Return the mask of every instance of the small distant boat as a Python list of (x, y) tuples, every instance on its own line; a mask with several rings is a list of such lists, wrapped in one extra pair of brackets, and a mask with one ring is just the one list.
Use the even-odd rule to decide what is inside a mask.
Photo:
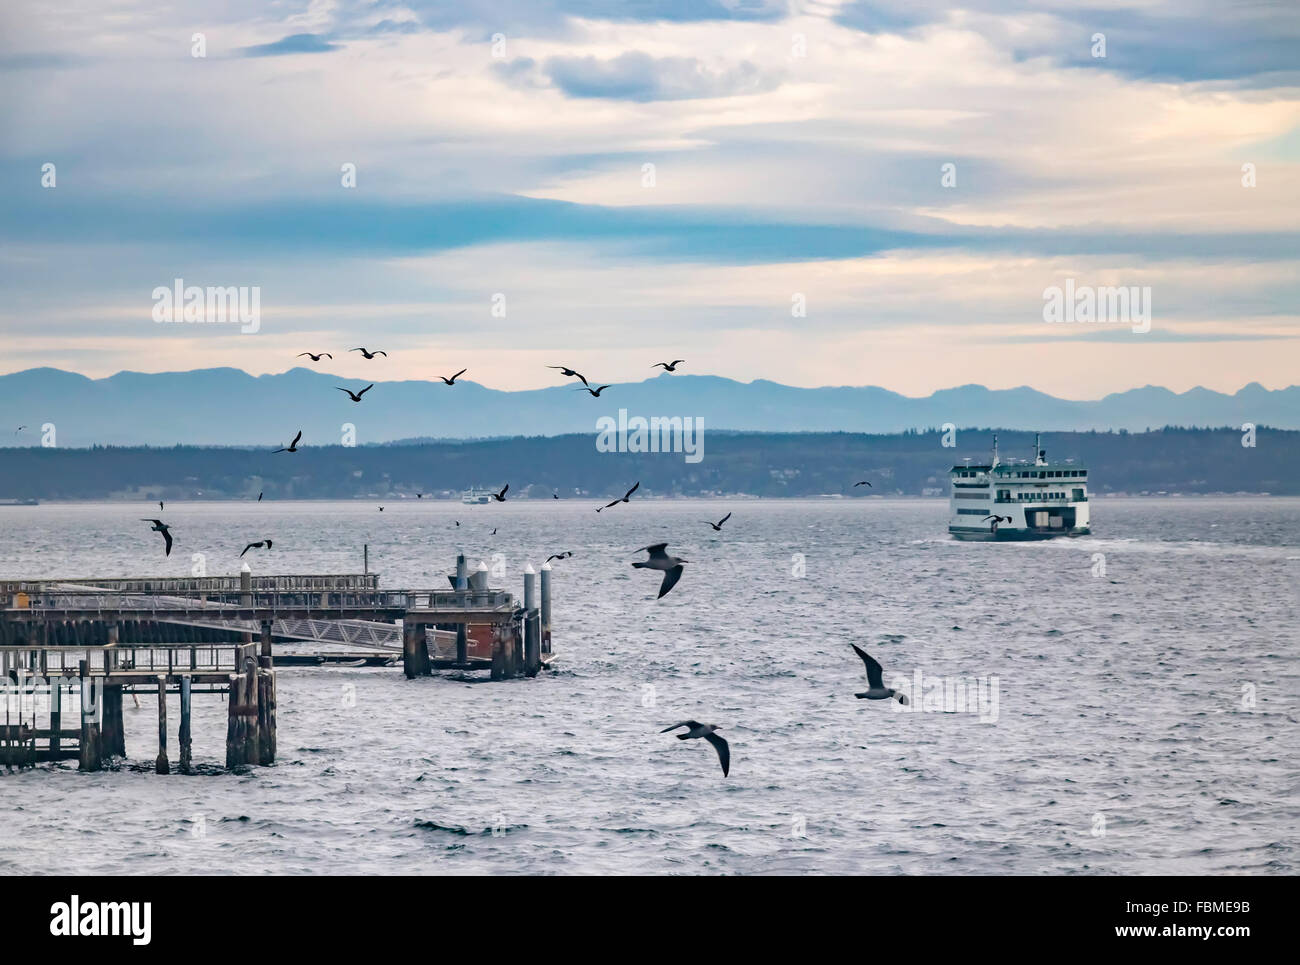
[(34, 506), (39, 505), (39, 500), (35, 498), (26, 498), (24, 499), (10, 498), (8, 499), (0, 499), (0, 505)]
[(468, 505), (479, 504), (487, 504), (492, 501), (495, 491), (489, 489), (471, 488), (464, 491), (461, 498), (461, 502)]

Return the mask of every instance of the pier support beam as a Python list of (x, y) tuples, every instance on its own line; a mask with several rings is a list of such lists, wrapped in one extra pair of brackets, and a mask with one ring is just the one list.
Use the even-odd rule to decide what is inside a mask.
[(540, 615), (537, 605), (537, 575), (530, 563), (524, 571), (524, 648), (522, 656), (522, 670), (529, 677), (535, 676), (541, 668), (541, 654)]
[(540, 596), (541, 654), (551, 654), (551, 635), (552, 569), (549, 563), (543, 563), (540, 572)]
[(89, 675), (88, 662), (84, 660), (79, 662), (81, 710), (81, 723), (79, 769), (85, 771), (98, 771), (102, 769), (102, 747), (100, 729), (100, 719), (101, 707), (93, 680)]
[(192, 678), (187, 675), (180, 678), (180, 720), (178, 736), (179, 754), (179, 770), (181, 774), (190, 774), (192, 769), (191, 706)]
[(159, 751), (156, 760), (155, 770), (157, 774), (167, 775), (170, 771), (167, 753), (167, 735), (166, 678), (159, 675), (157, 679), (158, 691), (158, 725)]
[(260, 712), (257, 663), (252, 656), (245, 658), (243, 692), (245, 705), (242, 709), (243, 733), (243, 745), (242, 764), (256, 764), (259, 759)]
[(258, 752), (257, 763), (264, 766), (274, 763), (276, 752), (276, 675), (272, 665), (272, 657), (266, 656), (261, 659), (258, 674)]
[(61, 745), (62, 700), (63, 679), (61, 676), (50, 678), (50, 723), (51, 735), (49, 741), (50, 759), (57, 762), (60, 758)]
[(418, 676), (431, 676), (432, 666), (428, 651), (427, 636), (424, 625), (412, 622), (408, 616), (403, 622), (403, 666), (406, 677), (412, 679)]
[(512, 633), (509, 624), (494, 624), (492, 628), (492, 650), (490, 680), (506, 680), (509, 675), (508, 656), (512, 646)]
[(241, 674), (230, 674), (228, 686), (228, 720), (226, 744), (226, 769), (232, 769), (243, 763), (243, 744), (241, 730), (240, 706), (242, 697)]

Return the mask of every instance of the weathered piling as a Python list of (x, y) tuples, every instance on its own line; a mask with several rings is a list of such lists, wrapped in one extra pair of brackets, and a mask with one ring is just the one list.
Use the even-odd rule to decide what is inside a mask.
[(253, 764), (259, 761), (260, 718), (257, 663), (254, 658), (250, 656), (245, 658), (243, 692), (245, 696), (245, 705), (243, 719), (245, 723), (243, 734), (244, 741), (243, 754), (243, 764)]
[(424, 625), (407, 620), (403, 625), (403, 666), (406, 677), (412, 679), (418, 676), (430, 676), (433, 670), (428, 652), (427, 637)]
[(537, 608), (537, 574), (529, 563), (524, 572), (524, 641), (523, 670), (526, 675), (532, 677), (540, 671), (541, 663), (540, 614)]
[(106, 757), (119, 756), (126, 757), (124, 730), (124, 723), (122, 706), (123, 689), (121, 684), (104, 684), (102, 698), (103, 702), (102, 727), (103, 750)]
[(230, 674), (228, 680), (228, 720), (226, 744), (226, 768), (231, 769), (243, 763), (242, 754), (243, 745), (240, 727), (241, 720), (240, 709), (241, 689), (240, 684), (241, 674)]
[(165, 676), (158, 676), (157, 680), (158, 688), (158, 726), (159, 748), (155, 769), (156, 773), (164, 775), (169, 774), (170, 770), (167, 754), (167, 733), (166, 680)]
[(264, 766), (274, 763), (276, 752), (276, 676), (270, 656), (261, 658), (258, 675), (259, 741), (258, 763)]
[(88, 661), (83, 660), (79, 662), (80, 696), (81, 700), (81, 724), (79, 769), (85, 771), (99, 771), (102, 767), (102, 753), (99, 715), (101, 711), (100, 704), (96, 697), (94, 683), (89, 674)]
[[(464, 622), (457, 624), (456, 655), (456, 662), (463, 666), (468, 662), (468, 627)], [(460, 592), (468, 589), (468, 573), (466, 557), (461, 553), (457, 555), (456, 568), (456, 574), (453, 587)]]
[(490, 679), (495, 681), (506, 679), (508, 675), (508, 652), (511, 646), (511, 627), (507, 624), (495, 624), (493, 629)]
[(178, 735), (179, 771), (183, 774), (191, 774), (192, 766), (191, 709), (192, 687), (192, 678), (188, 675), (183, 675), (180, 680), (180, 721)]
[(551, 636), (552, 568), (548, 561), (542, 565), (540, 572), (540, 598), (541, 650), (542, 654), (549, 654), (551, 650)]
[(50, 730), (49, 747), (52, 760), (59, 761), (61, 753), (62, 699), (63, 677), (51, 678), (50, 697)]

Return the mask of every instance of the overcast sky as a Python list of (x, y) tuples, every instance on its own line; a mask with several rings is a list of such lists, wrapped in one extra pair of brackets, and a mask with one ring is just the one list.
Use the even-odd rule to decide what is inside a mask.
[[(293, 367), (297, 351), (333, 351), (341, 376), (423, 379), (469, 367), (468, 379), (505, 390), (557, 383), (545, 364), (569, 364), (604, 382), (644, 379), (659, 359), (687, 358), (686, 371), (806, 385), (879, 385), (913, 395), (972, 382), (1089, 399), (1144, 383), (1234, 391), (1252, 380), (1274, 389), (1300, 381), (1300, 5), (1292, 0), (1093, 0), (1085, 6), (1040, 0), (750, 2), (746, 0), (556, 0), (490, 2), (5, 0), (0, 26), (0, 373), (49, 365), (95, 375), (230, 366), (261, 374)], [(180, 277), (189, 285), (260, 286), (261, 329), (154, 323), (152, 291)], [(1150, 287), (1152, 330), (1043, 322), (1044, 289), (1073, 285)], [(346, 348), (386, 348), (391, 358), (366, 362)], [(356, 187), (342, 186), (345, 164), (356, 165)], [(45, 164), (54, 164), (55, 186), (41, 186)], [(492, 315), (495, 294), (504, 295), (505, 318)]]

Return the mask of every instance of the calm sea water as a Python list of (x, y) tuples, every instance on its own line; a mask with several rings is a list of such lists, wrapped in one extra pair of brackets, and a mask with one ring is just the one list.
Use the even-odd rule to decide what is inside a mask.
[[(89, 504), (0, 508), (0, 577), (186, 575), (201, 551), (210, 574), (235, 572), (243, 543), (272, 536), (274, 552), (250, 557), (258, 573), (359, 572), (363, 543), (387, 587), (442, 587), (457, 550), (506, 568), (502, 586), (520, 592), (524, 565), (565, 549), (576, 553), (555, 568), (554, 671), (532, 680), (490, 683), (449, 675), (407, 682), (397, 669), (282, 669), (279, 684), (279, 763), (244, 775), (154, 776), (157, 710), (126, 703), (128, 766), (90, 776), (52, 765), (0, 777), (0, 873), (1057, 873), (1296, 873), (1300, 801), (1298, 613), (1300, 500), (1097, 500), (1091, 538), (1035, 544), (960, 544), (945, 537), (946, 501), (639, 501), (597, 515), (588, 501), (518, 501), (477, 508), (442, 502), (334, 503), (171, 503), (164, 514), (178, 541), (170, 560), (140, 515), (156, 515), (151, 505)], [(947, 680), (997, 678), (997, 720), (957, 711), (900, 712), (896, 703), (855, 700), (866, 681), (851, 641), (869, 650), (893, 677)], [(692, 563), (675, 591), (656, 602), (658, 574), (630, 569), (636, 547), (663, 540)], [(220, 698), (195, 698), (195, 761), (224, 761), (225, 708)], [(732, 743), (732, 774), (724, 780), (711, 747), (658, 731), (685, 717), (717, 723)], [(735, 512), (719, 535), (702, 522)]]

